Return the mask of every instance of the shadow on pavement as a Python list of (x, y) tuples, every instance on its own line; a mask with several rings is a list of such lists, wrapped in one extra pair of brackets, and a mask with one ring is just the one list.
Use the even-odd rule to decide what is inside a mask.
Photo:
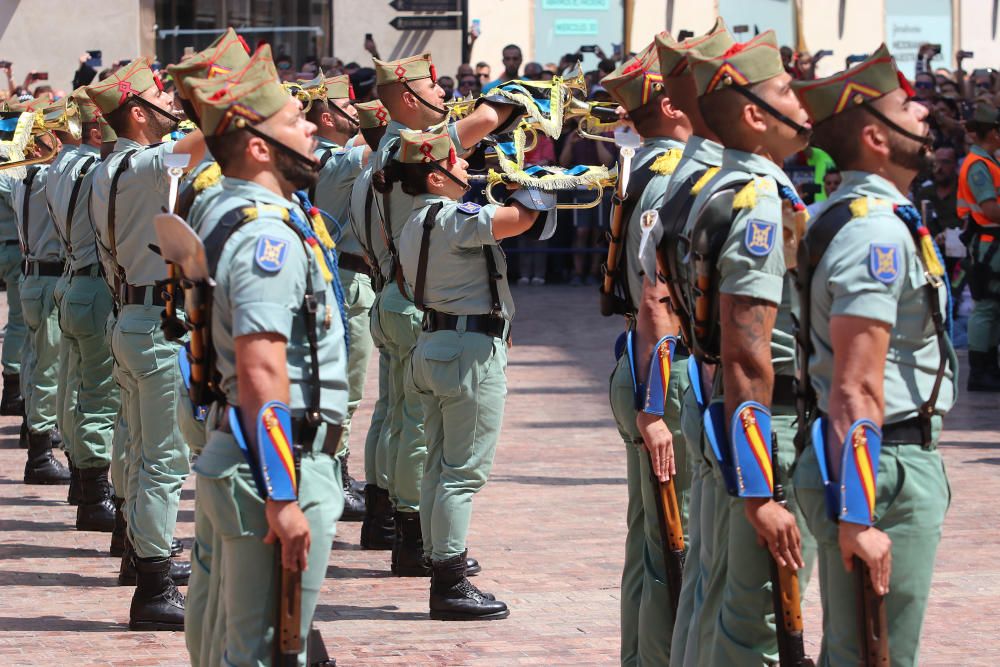
[(400, 611), (394, 606), (370, 607), (363, 607), (348, 605), (318, 605), (315, 614), (316, 620), (323, 621), (354, 620), (420, 621), (429, 619), (428, 612), (408, 612)]
[[(27, 571), (17, 571), (5, 570), (0, 572), (0, 586), (30, 586), (53, 587), (117, 587), (117, 576), (109, 574), (105, 577), (85, 576), (72, 573), (43, 573)], [(115, 569), (113, 559), (109, 559), (109, 571)], [(0, 628), (5, 627), (0, 623)]]
[(51, 631), (74, 632), (104, 632), (123, 631), (127, 630), (127, 624), (103, 621), (80, 620), (54, 616), (42, 616), (40, 617), (0, 617), (0, 632), (28, 632)]
[(625, 485), (627, 480), (623, 478), (594, 478), (531, 476), (507, 475), (491, 475), (491, 482), (506, 482), (518, 484), (549, 486), (576, 486), (599, 485)]

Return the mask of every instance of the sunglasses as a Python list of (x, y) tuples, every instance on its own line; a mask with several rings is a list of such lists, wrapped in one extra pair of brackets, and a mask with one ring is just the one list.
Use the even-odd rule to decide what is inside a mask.
[(477, 84), (475, 80), (465, 79), (467, 80), (463, 80), (459, 83), (460, 87), (473, 87)]

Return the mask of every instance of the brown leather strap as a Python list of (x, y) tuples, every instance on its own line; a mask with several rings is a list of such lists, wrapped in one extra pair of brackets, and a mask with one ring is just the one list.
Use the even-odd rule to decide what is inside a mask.
[(138, 151), (134, 149), (125, 153), (114, 173), (110, 185), (108, 203), (108, 216), (107, 221), (109, 246), (108, 250), (115, 267), (116, 292), (120, 290), (122, 284), (126, 283), (126, 275), (124, 269), (118, 261), (117, 254), (116, 225), (116, 205), (118, 182), (123, 173), (129, 169), (131, 156)]
[(430, 235), (436, 221), (436, 217), (444, 203), (437, 203), (428, 208), (422, 223), (422, 235), (418, 258), (418, 264), (414, 288), (414, 303), (419, 310), (424, 310), (424, 292), (429, 250)]

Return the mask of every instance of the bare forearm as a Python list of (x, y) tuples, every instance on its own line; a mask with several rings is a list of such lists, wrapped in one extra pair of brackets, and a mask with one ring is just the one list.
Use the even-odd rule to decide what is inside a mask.
[(731, 416), (740, 404), (746, 401), (755, 401), (769, 407), (771, 403), (774, 381), (774, 372), (770, 351), (771, 335), (776, 318), (777, 308), (774, 304), (758, 299), (722, 294), (720, 298), (721, 340), (721, 355), (726, 413)]
[(679, 320), (666, 300), (669, 294), (666, 284), (657, 279), (655, 285), (643, 280), (642, 294), (639, 304), (637, 316), (635, 345), (637, 362), (636, 372), (638, 381), (644, 383), (647, 379), (649, 367), (645, 360), (650, 359), (657, 341), (667, 335), (677, 335), (680, 330)]
[(285, 342), (283, 338), (273, 335), (255, 335), (236, 338), (236, 356), (237, 390), (244, 433), (251, 438), (255, 438), (256, 430), (254, 422), (262, 406), (271, 401), (279, 401), (287, 404), (290, 400), (289, 381), (287, 371)]
[(509, 106), (493, 105), (484, 102), (466, 117), (456, 122), (458, 135), (463, 147), (470, 147), (474, 146), (503, 123), (509, 118), (513, 108)]
[(187, 154), (191, 155), (187, 170), (193, 169), (201, 163), (205, 155), (206, 147), (203, 133), (200, 129), (196, 129), (177, 141), (172, 152), (179, 154)]

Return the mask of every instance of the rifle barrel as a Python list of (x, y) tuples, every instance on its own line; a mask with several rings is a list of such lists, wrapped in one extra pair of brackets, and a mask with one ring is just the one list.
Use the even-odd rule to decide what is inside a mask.
[(890, 662), (887, 614), (884, 597), (877, 594), (872, 586), (870, 567), (856, 556), (854, 560), (856, 581), (858, 590), (858, 608), (859, 630), (861, 640), (862, 662), (863, 667), (888, 667)]

